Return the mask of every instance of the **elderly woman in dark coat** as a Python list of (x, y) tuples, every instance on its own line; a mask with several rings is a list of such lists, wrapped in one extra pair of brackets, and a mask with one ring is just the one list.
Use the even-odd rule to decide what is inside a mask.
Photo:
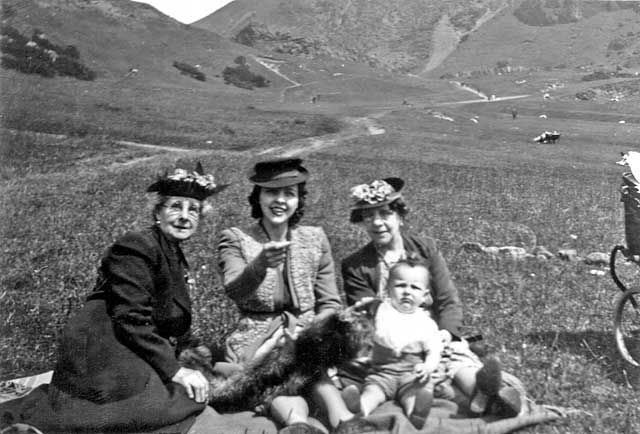
[(45, 432), (144, 431), (175, 424), (199, 413), (205, 408), (209, 385), (201, 372), (180, 366), (176, 357), (176, 343), (189, 332), (191, 321), (188, 269), (180, 244), (195, 234), (205, 207), (210, 207), (205, 199), (221, 189), (215, 185), (213, 175), (204, 175), (200, 164), (195, 172), (189, 173), (181, 169), (163, 177), (149, 187), (148, 191), (158, 193), (153, 213), (155, 224), (146, 230), (126, 233), (108, 249), (102, 260), (96, 285), (85, 305), (66, 325), (58, 349), (58, 357), (51, 384), (43, 386), (23, 398), (0, 405), (5, 422), (25, 422)]

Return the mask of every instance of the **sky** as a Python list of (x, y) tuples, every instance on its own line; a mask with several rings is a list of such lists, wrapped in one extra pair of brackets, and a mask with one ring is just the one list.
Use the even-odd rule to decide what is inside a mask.
[(150, 4), (163, 13), (185, 24), (189, 24), (209, 15), (218, 9), (231, 2), (233, 0), (132, 0), (138, 2)]

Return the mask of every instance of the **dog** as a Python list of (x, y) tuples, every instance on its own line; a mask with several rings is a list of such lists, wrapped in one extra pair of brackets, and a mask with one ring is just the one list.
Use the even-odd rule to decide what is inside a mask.
[(206, 348), (200, 347), (184, 350), (178, 358), (183, 366), (201, 371), (211, 384), (208, 403), (218, 411), (234, 411), (251, 410), (262, 404), (268, 405), (274, 398), (284, 395), (290, 396), (303, 394), (308, 391), (310, 386), (320, 380), (329, 368), (337, 366), (347, 361), (367, 356), (373, 345), (374, 322), (372, 313), (361, 306), (356, 305), (340, 311), (333, 312), (322, 319), (313, 322), (301, 331), (297, 339), (288, 341), (267, 355), (263, 360), (240, 367), (238, 371), (225, 378), (218, 375), (211, 364), (211, 353)]

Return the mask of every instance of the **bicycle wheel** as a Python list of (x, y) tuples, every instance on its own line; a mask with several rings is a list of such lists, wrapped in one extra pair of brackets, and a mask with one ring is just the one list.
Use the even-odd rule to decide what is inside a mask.
[(619, 297), (616, 303), (615, 312), (614, 326), (616, 342), (619, 352), (624, 359), (636, 367), (640, 367), (640, 289), (633, 289), (625, 292)]

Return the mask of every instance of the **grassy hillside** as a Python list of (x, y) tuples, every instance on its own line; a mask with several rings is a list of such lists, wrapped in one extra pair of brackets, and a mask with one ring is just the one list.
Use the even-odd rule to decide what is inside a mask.
[[(349, 187), (377, 176), (400, 175), (407, 181), (406, 195), (413, 209), (406, 224), (417, 233), (436, 237), (449, 263), (465, 304), (465, 333), (483, 333), (491, 351), (495, 351), (509, 370), (523, 379), (536, 402), (572, 407), (583, 411), (568, 419), (522, 432), (553, 433), (634, 433), (640, 428), (637, 390), (640, 374), (620, 363), (611, 336), (612, 307), (617, 291), (610, 278), (590, 273), (604, 268), (556, 259), (517, 261), (468, 253), (460, 249), (462, 242), (473, 241), (496, 246), (513, 245), (525, 240), (529, 252), (535, 243), (554, 252), (560, 248), (575, 248), (582, 256), (594, 251), (606, 251), (624, 239), (618, 191), (620, 169), (613, 164), (620, 150), (632, 148), (637, 138), (637, 125), (622, 129), (616, 138), (607, 140), (603, 132), (616, 128), (618, 124), (592, 116), (570, 118), (571, 126), (557, 145), (530, 144), (525, 132), (537, 130), (539, 118), (522, 113), (514, 122), (494, 104), (473, 107), (439, 108), (455, 122), (433, 117), (431, 112), (417, 108), (397, 109), (377, 118), (386, 134), (348, 139), (304, 155), (313, 176), (305, 222), (323, 226), (328, 233), (337, 262), (367, 240), (361, 229), (348, 223)], [(1, 138), (4, 178), (0, 183), (2, 197), (12, 197), (11, 206), (3, 208), (3, 244), (0, 310), (6, 313), (0, 325), (0, 362), (4, 379), (50, 369), (55, 358), (55, 341), (65, 321), (80, 307), (95, 278), (95, 269), (104, 248), (126, 229), (150, 224), (143, 190), (156, 173), (175, 164), (192, 166), (197, 158), (222, 181), (234, 184), (215, 200), (215, 215), (185, 247), (199, 289), (194, 293), (195, 337), (217, 348), (236, 322), (236, 310), (223, 294), (214, 270), (212, 247), (221, 228), (249, 222), (249, 209), (244, 200), (250, 188), (244, 176), (256, 156), (252, 149), (233, 152), (179, 153), (129, 148), (98, 137), (71, 138), (4, 132)], [(632, 283), (640, 279), (638, 267), (620, 265), (625, 280)], [(477, 115), (480, 123), (467, 122), (471, 114)], [(571, 117), (570, 107), (557, 108)]]
[[(50, 41), (62, 46), (72, 45), (78, 48), (81, 61), (97, 73), (95, 81), (82, 81), (66, 77), (44, 78), (36, 74), (24, 74), (4, 68), (0, 70), (0, 85), (3, 93), (1, 124), (8, 128), (78, 136), (105, 135), (114, 138), (180, 146), (189, 145), (209, 148), (257, 146), (322, 133), (324, 117), (320, 115), (294, 115), (273, 107), (269, 102), (277, 99), (282, 87), (288, 83), (254, 61), (255, 50), (228, 41), (215, 34), (178, 23), (143, 4), (124, 2), (37, 2), (27, 0), (4, 2), (5, 25), (10, 25), (29, 37), (35, 28), (41, 30)], [(271, 86), (260, 91), (250, 91), (225, 84), (221, 72), (239, 56), (244, 56), (251, 70), (264, 76), (271, 81)], [(175, 61), (196, 65), (206, 75), (206, 81), (195, 80), (172, 66)], [(292, 128), (282, 129), (281, 124), (291, 124)]]

